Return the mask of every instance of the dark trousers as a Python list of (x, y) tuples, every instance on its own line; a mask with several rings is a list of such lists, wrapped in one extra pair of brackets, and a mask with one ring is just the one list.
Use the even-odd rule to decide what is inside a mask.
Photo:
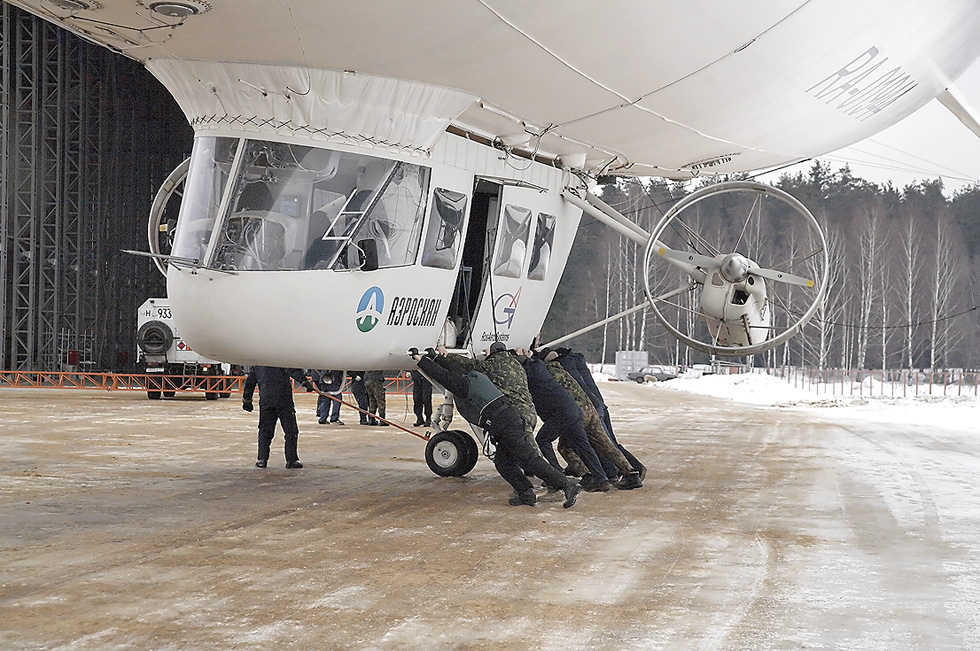
[(328, 419), (332, 422), (339, 420), (341, 404), (340, 400), (341, 398), (341, 393), (329, 393), (329, 397), (321, 395), (318, 397), (316, 414), (319, 419)]
[(298, 441), (298, 428), (294, 406), (264, 406), (260, 405), (260, 409), (258, 429), (258, 460), (269, 460), (271, 443), (274, 437), (277, 421), (281, 423), (284, 436), (284, 449), (286, 462), (298, 461), (297, 445)]
[(419, 373), (413, 370), (411, 374), (413, 381), (413, 409), (418, 422), (427, 422), (431, 421), (432, 409), (432, 384)]
[(544, 421), (536, 436), (536, 441), (542, 453), (551, 465), (557, 469), (562, 470), (552, 445), (553, 441), (560, 438), (575, 452), (598, 482), (607, 481), (608, 477), (598, 456), (589, 442), (584, 426), (584, 422), (580, 412), (577, 408), (577, 416), (569, 414), (554, 414)]
[(359, 414), (359, 419), (361, 424), (365, 424), (369, 421), (366, 413), (369, 409), (369, 397), (363, 381), (352, 381), (350, 385), (350, 389), (359, 409), (362, 410)]
[(524, 422), (515, 408), (509, 406), (495, 413), (486, 423), (486, 430), (496, 448), (493, 461), (498, 473), (519, 493), (532, 490), (533, 486), (527, 477), (525, 471), (539, 477), (549, 486), (557, 490), (564, 490), (567, 480), (563, 473), (548, 463), (526, 438), (524, 431)]

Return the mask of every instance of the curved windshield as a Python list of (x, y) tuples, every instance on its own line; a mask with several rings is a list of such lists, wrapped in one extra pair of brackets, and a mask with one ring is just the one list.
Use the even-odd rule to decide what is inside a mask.
[(199, 137), (195, 139), (176, 228), (172, 256), (195, 261), (199, 264), (203, 263), (219, 211), (222, 194), (227, 181), (238, 139), (231, 138)]
[[(184, 204), (196, 207), (181, 213), (176, 240), (184, 244), (184, 257), (208, 261), (208, 267), (227, 270), (369, 269), (415, 264), (429, 184), (429, 169), (419, 165), (365, 155), (269, 141), (202, 138), (196, 140)], [(193, 182), (196, 178), (211, 179), (211, 183)]]

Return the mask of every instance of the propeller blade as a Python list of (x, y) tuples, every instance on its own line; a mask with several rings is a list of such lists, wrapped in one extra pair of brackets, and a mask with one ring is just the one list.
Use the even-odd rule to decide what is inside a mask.
[(719, 266), (719, 261), (715, 258), (692, 252), (684, 252), (664, 247), (659, 247), (658, 254), (669, 260), (690, 264), (705, 269)]
[(802, 277), (772, 269), (754, 268), (748, 270), (748, 274), (762, 277), (771, 280), (806, 287), (814, 287), (814, 281)]

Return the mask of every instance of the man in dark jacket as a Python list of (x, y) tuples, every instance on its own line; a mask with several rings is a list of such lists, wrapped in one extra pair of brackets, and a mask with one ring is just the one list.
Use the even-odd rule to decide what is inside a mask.
[(416, 370), (412, 370), (410, 374), (411, 375), (413, 391), (413, 410), (416, 416), (416, 420), (413, 426), (417, 427), (421, 426), (426, 427), (431, 427), (432, 405), (432, 384), (422, 373)]
[(257, 384), (260, 392), (260, 411), (258, 429), (258, 454), (255, 466), (259, 468), (267, 468), (271, 443), (274, 437), (277, 420), (281, 423), (283, 431), (286, 468), (302, 468), (297, 451), (298, 429), (292, 392), (291, 378), (302, 384), (309, 393), (316, 389), (313, 384), (300, 369), (259, 366), (254, 366), (246, 378), (243, 389), (243, 410), (253, 412), (253, 396)]
[(590, 443), (599, 456), (608, 477), (615, 477), (617, 472), (622, 474), (622, 479), (616, 484), (617, 488), (627, 490), (641, 487), (642, 483), (638, 469), (633, 468), (619, 448), (612, 441), (608, 435), (594, 406), (581, 386), (570, 373), (565, 370), (557, 360), (554, 352), (546, 348), (538, 351), (538, 357), (544, 359), (548, 370), (554, 378), (572, 397), (583, 412), (585, 429)]
[(524, 423), (525, 435), (532, 448), (537, 449), (534, 433), (537, 420), (535, 407), (528, 388), (526, 373), (514, 355), (508, 353), (505, 344), (495, 341), (486, 352), (484, 360), (479, 361), (456, 354), (446, 354), (444, 346), (439, 348), (439, 353), (454, 362), (456, 370), (466, 371), (475, 370), (485, 374), (505, 395), (522, 417)]
[(543, 423), (536, 436), (536, 442), (548, 462), (558, 470), (562, 470), (554, 451), (552, 443), (559, 438), (571, 448), (587, 467), (591, 476), (582, 482), (582, 488), (588, 491), (610, 491), (612, 485), (595, 451), (589, 442), (585, 428), (583, 413), (571, 395), (554, 379), (543, 361), (534, 357), (527, 349), (516, 349), (516, 356), (526, 371), (530, 393), (536, 410)]
[(359, 412), (359, 423), (362, 425), (369, 425), (369, 418), (368, 414), (370, 403), (364, 380), (365, 371), (351, 371), (347, 374), (350, 379), (350, 390), (357, 404)]
[(581, 387), (594, 406), (600, 418), (602, 424), (607, 434), (613, 443), (630, 463), (632, 467), (638, 471), (640, 480), (645, 479), (647, 469), (631, 452), (618, 442), (613, 431), (609, 410), (605, 402), (582, 353), (566, 348), (559, 348), (554, 350), (557, 355), (557, 361), (576, 381)]
[(334, 423), (340, 425), (344, 424), (339, 418), (341, 403), (344, 372), (339, 370), (312, 371), (313, 381), (319, 391), (316, 413), (320, 424)]
[(564, 508), (574, 506), (580, 488), (577, 482), (568, 478), (542, 458), (539, 452), (531, 447), (524, 434), (524, 420), (505, 395), (485, 374), (475, 370), (464, 372), (444, 356), (438, 355), (430, 348), (424, 357), (414, 349), (410, 353), (421, 370), (452, 394), (459, 413), (469, 422), (484, 429), (496, 448), (493, 461), (498, 472), (517, 492), (508, 502), (512, 505), (535, 505), (536, 497), (532, 485), (522, 469), (528, 470), (543, 480), (549, 487), (563, 491), (565, 496)]

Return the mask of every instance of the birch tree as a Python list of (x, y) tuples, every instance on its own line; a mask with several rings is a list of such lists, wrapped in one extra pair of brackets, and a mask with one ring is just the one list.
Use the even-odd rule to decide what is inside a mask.
[(880, 368), (883, 370), (887, 368), (888, 350), (888, 344), (891, 339), (892, 327), (889, 319), (890, 311), (890, 295), (893, 290), (890, 284), (890, 271), (888, 265), (881, 265), (879, 276), (879, 308), (880, 326), (879, 330), (880, 346)]
[[(822, 370), (829, 366), (832, 343), (837, 323), (844, 311), (846, 286), (843, 280), (846, 267), (846, 258), (843, 251), (843, 242), (839, 230), (830, 226), (824, 217), (821, 225), (827, 246), (828, 268), (827, 282), (821, 302), (817, 309), (813, 320), (817, 335), (817, 343), (815, 353), (818, 368)], [(808, 261), (808, 270), (812, 276), (817, 276), (818, 255)]]
[(936, 369), (947, 365), (950, 336), (951, 320), (945, 317), (951, 312), (954, 288), (957, 284), (958, 276), (958, 267), (954, 264), (953, 242), (948, 221), (940, 217), (936, 222), (932, 297), (929, 352), (930, 368)]
[(858, 274), (859, 308), (855, 347), (857, 368), (865, 368), (869, 342), (869, 336), (873, 308), (877, 299), (877, 288), (876, 277), (880, 272), (883, 239), (881, 235), (881, 217), (876, 207), (871, 207), (865, 213), (860, 225), (859, 240)]
[(912, 369), (914, 361), (915, 327), (915, 322), (917, 315), (916, 288), (922, 262), (920, 258), (920, 251), (921, 229), (912, 211), (905, 212), (905, 220), (900, 235), (898, 249), (900, 255), (898, 291), (901, 295), (902, 317), (905, 323), (903, 330), (902, 363), (903, 368)]

